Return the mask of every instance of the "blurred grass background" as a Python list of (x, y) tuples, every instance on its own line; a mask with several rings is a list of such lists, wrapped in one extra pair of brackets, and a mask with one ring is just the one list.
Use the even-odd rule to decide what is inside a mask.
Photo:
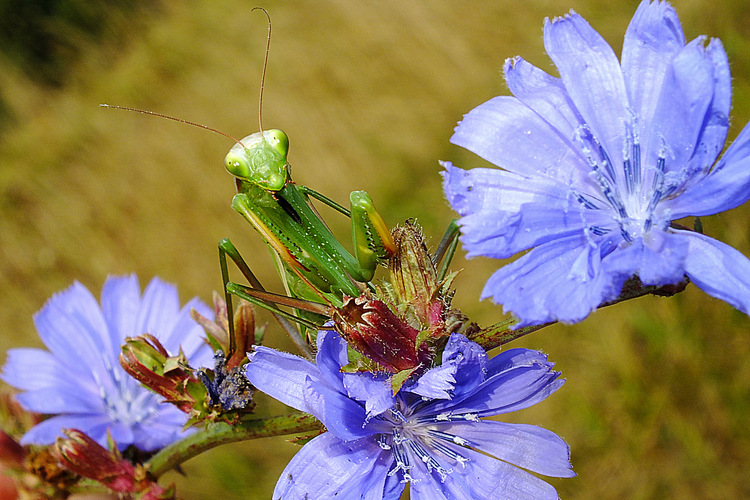
[[(178, 284), (184, 301), (197, 294), (206, 300), (221, 287), (216, 242), (230, 236), (266, 284), (273, 288), (276, 280), (268, 253), (253, 230), (229, 206), (234, 187), (221, 162), (231, 143), (218, 135), (161, 119), (97, 108), (99, 103), (135, 106), (203, 123), (240, 137), (257, 130), (257, 96), (266, 36), (265, 17), (249, 10), (256, 4), (223, 0), (184, 2), (25, 1), (5, 0), (0, 2), (0, 294), (0, 349), (41, 345), (30, 319), (48, 297), (77, 279), (96, 292), (108, 274), (138, 273), (144, 285), (154, 274)], [(541, 31), (543, 17), (561, 15), (571, 7), (588, 19), (619, 53), (624, 31), (639, 1), (574, 0), (476, 1), (469, 4), (434, 0), (369, 2), (294, 0), (261, 4), (272, 13), (273, 34), (264, 101), (264, 126), (285, 129), (291, 140), (290, 160), (295, 180), (343, 201), (352, 189), (368, 189), (389, 225), (414, 216), (435, 243), (452, 216), (441, 195), (438, 159), (470, 167), (482, 162), (447, 142), (457, 121), (474, 106), (507, 90), (500, 74), (503, 59), (517, 55), (554, 72), (543, 50)], [(538, 406), (509, 416), (511, 420), (541, 425), (560, 434), (570, 444), (577, 478), (552, 481), (563, 499), (750, 498), (750, 319), (692, 286), (675, 298), (644, 298), (603, 310), (578, 325), (553, 327), (510, 344), (545, 350), (569, 382), (560, 392)], [(184, 464), (185, 475), (171, 475), (185, 499), (269, 498), (275, 481), (296, 447), (279, 438), (225, 446)], [(674, 1), (688, 39), (703, 33), (723, 39), (734, 75), (732, 140), (750, 116), (750, 4), (729, 0)], [(482, 259), (466, 261), (459, 254), (453, 267), (462, 269), (455, 303), (485, 326), (502, 318), (499, 306), (477, 300), (484, 282), (498, 263)], [(750, 255), (747, 206), (703, 220), (705, 232)], [(349, 240), (348, 220), (326, 212), (326, 217), (343, 241)], [(271, 346), (288, 347), (272, 324)], [(280, 413), (284, 408), (260, 403), (261, 412)]]

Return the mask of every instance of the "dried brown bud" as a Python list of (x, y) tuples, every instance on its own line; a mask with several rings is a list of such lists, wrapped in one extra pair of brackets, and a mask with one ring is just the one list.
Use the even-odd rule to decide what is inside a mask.
[(240, 300), (239, 305), (235, 308), (233, 320), (234, 338), (234, 352), (230, 352), (228, 310), (226, 301), (215, 291), (213, 295), (215, 319), (211, 320), (203, 316), (194, 309), (190, 311), (192, 318), (203, 327), (208, 336), (209, 343), (214, 350), (222, 349), (228, 359), (227, 365), (230, 369), (241, 365), (245, 360), (246, 354), (250, 351), (252, 344), (261, 344), (265, 326), (256, 327), (254, 309), (249, 302)]
[(247, 354), (251, 349), (252, 345), (256, 343), (256, 327), (254, 310), (250, 303), (242, 301), (238, 306), (234, 314), (234, 324), (235, 350), (231, 355), (227, 361), (227, 369), (231, 369), (240, 366), (245, 359)]
[(421, 325), (430, 325), (431, 306), (438, 299), (439, 285), (437, 278), (437, 272), (424, 242), (421, 230), (418, 226), (408, 222), (393, 229), (392, 234), (396, 247), (396, 251), (390, 260), (391, 280), (399, 304), (408, 304), (411, 310), (416, 316)]

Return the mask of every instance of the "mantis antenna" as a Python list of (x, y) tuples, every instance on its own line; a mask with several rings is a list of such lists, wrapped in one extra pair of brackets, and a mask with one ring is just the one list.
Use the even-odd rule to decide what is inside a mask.
[(260, 10), (264, 13), (267, 19), (268, 27), (267, 41), (262, 72), (259, 97), (259, 110), (258, 114), (259, 120), (259, 131), (263, 138), (262, 115), (264, 85), (269, 55), (271, 38), (271, 22), (270, 15), (266, 9), (261, 7), (255, 7), (250, 11)]
[(102, 104), (98, 105), (105, 108), (116, 109), (135, 112), (154, 116), (171, 120), (193, 126), (213, 132), (228, 138), (240, 145), (244, 148), (245, 147), (242, 142), (229, 134), (218, 130), (211, 127), (194, 122), (160, 113), (141, 109), (115, 105)]

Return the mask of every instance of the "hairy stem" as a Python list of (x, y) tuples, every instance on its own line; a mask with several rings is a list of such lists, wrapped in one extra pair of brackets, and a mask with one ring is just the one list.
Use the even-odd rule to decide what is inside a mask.
[(247, 420), (234, 425), (223, 422), (210, 423), (204, 428), (164, 448), (150, 459), (146, 464), (151, 475), (157, 478), (163, 474), (190, 459), (210, 449), (223, 444), (258, 438), (292, 434), (304, 432), (315, 432), (323, 429), (322, 424), (310, 414), (296, 413), (272, 418)]

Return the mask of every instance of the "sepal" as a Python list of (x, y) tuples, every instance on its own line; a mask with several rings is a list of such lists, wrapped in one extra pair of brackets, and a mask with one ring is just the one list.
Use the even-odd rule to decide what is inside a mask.
[(147, 387), (161, 396), (184, 412), (191, 416), (202, 411), (202, 403), (205, 399), (206, 389), (197, 377), (193, 373), (186, 358), (182, 352), (175, 356), (171, 356), (157, 339), (148, 333), (140, 336), (127, 338), (120, 355), (120, 363), (127, 373)]

